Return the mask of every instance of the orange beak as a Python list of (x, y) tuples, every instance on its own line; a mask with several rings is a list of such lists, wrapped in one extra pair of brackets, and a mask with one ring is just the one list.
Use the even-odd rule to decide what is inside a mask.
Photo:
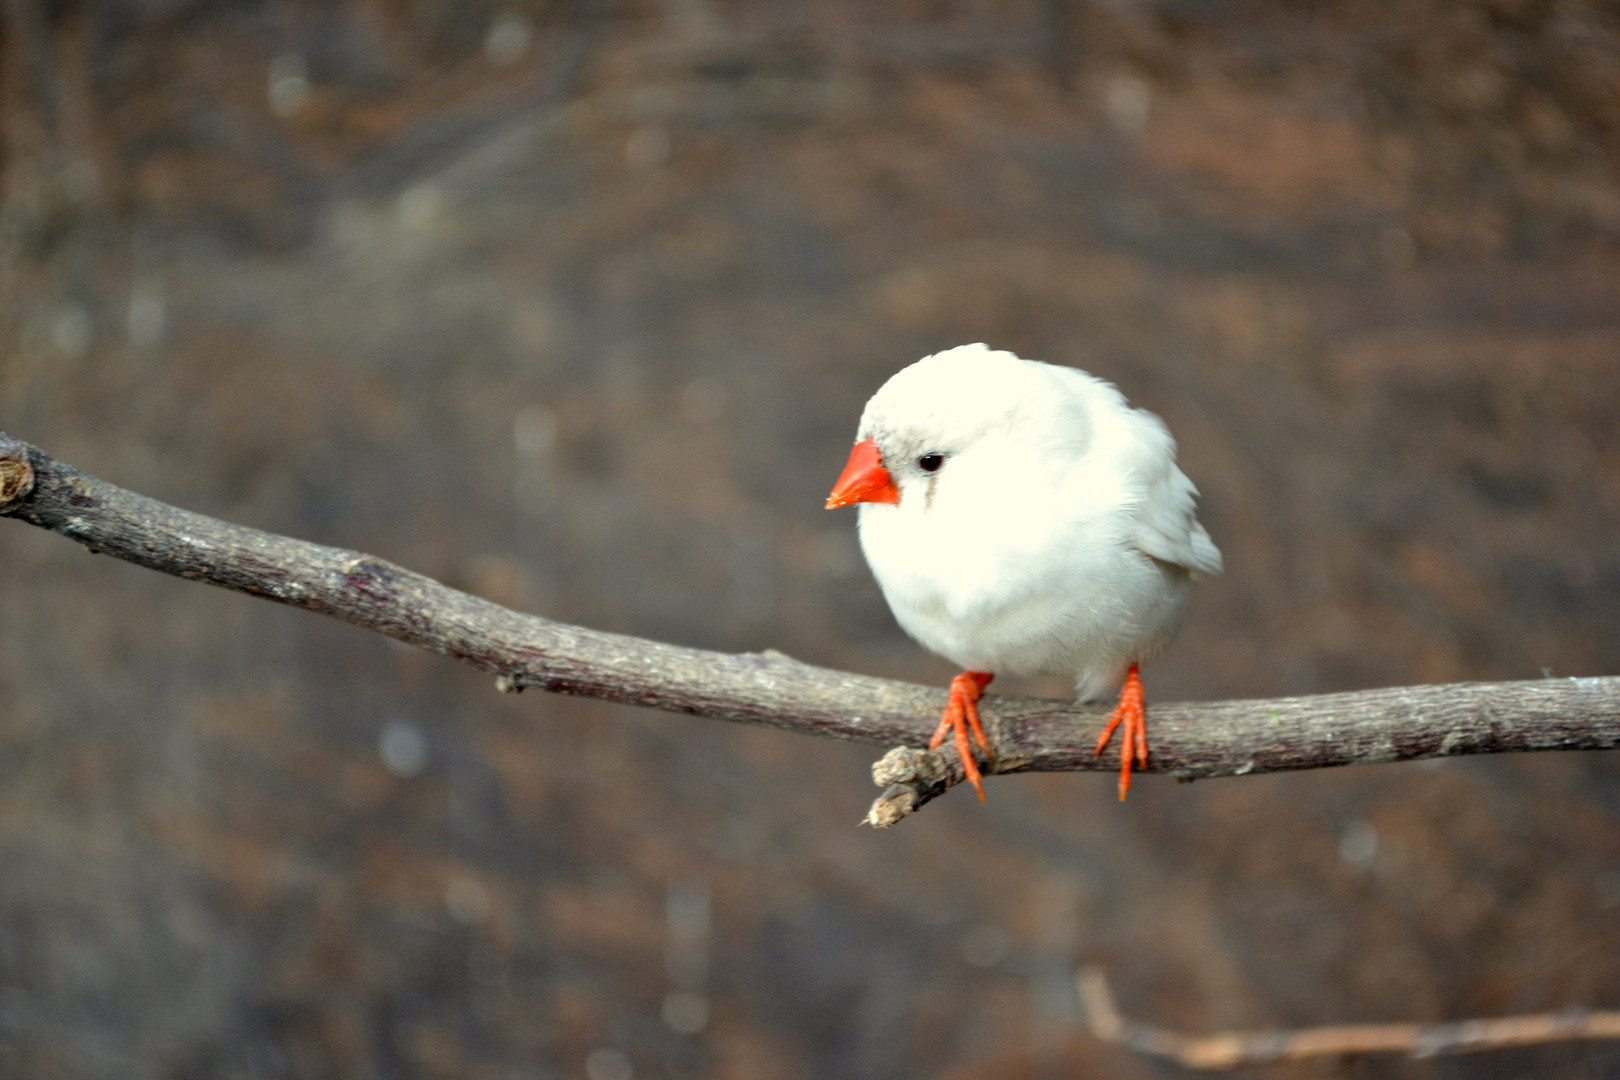
[(855, 444), (845, 468), (835, 484), (826, 503), (826, 508), (833, 509), (861, 502), (869, 502), (899, 504), (899, 492), (884, 464), (875, 440), (867, 439)]

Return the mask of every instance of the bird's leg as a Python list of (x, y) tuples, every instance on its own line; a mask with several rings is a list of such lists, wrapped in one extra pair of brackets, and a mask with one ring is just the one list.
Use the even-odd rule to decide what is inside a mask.
[(974, 787), (981, 802), (985, 799), (980, 778), (980, 772), (968, 739), (968, 727), (989, 761), (990, 752), (980, 721), (976, 704), (986, 687), (995, 676), (991, 673), (964, 671), (952, 679), (947, 706), (944, 715), (929, 744), (929, 750), (936, 749), (944, 740), (948, 733), (954, 733), (954, 744), (962, 763), (967, 779)]
[(1095, 753), (1100, 756), (1116, 730), (1123, 721), (1124, 727), (1121, 740), (1121, 767), (1118, 788), (1120, 800), (1124, 801), (1130, 788), (1133, 763), (1146, 767), (1147, 757), (1144, 692), (1137, 663), (1131, 662), (1121, 691), (1119, 702), (1099, 740)]

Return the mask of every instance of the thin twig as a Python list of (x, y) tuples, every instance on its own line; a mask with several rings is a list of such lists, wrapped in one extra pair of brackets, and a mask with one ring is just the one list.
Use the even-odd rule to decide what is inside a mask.
[(1219, 1033), (1207, 1036), (1189, 1036), (1123, 1018), (1117, 1009), (1102, 967), (1088, 964), (1077, 975), (1077, 989), (1090, 1031), (1101, 1041), (1122, 1045), (1142, 1054), (1171, 1060), (1189, 1068), (1213, 1071), (1286, 1060), (1377, 1052), (1402, 1052), (1416, 1058), (1544, 1043), (1594, 1039), (1620, 1039), (1620, 1011), (1569, 1010), (1561, 1012), (1427, 1025), (1410, 1023), (1329, 1026), (1289, 1031)]
[[(898, 748), (874, 765), (874, 780), (885, 789), (866, 820), (877, 828), (893, 824), (964, 778), (954, 750), (922, 751), (946, 702), (944, 690), (815, 667), (775, 652), (728, 654), (687, 648), (563, 624), (501, 607), (370, 555), (291, 539), (175, 508), (91, 477), (0, 432), (0, 512), (67, 536), (95, 552), (327, 615), (472, 664), (494, 676), (498, 688), (512, 693), (528, 687)], [(1611, 749), (1620, 746), (1620, 677), (1410, 687), (1264, 700), (1153, 704), (1151, 711), (1153, 744), (1147, 771), (1191, 779), (1458, 755), (1535, 750)], [(1092, 743), (1106, 714), (1104, 707), (990, 695), (979, 706), (994, 757), (985, 772), (1117, 770), (1117, 749), (1095, 757)]]

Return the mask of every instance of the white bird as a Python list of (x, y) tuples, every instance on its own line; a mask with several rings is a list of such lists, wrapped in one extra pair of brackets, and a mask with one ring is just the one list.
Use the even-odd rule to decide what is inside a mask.
[(1078, 369), (1032, 361), (974, 343), (926, 357), (893, 375), (866, 404), (848, 464), (827, 501), (828, 509), (858, 503), (862, 550), (897, 620), (913, 639), (965, 669), (952, 682), (949, 702), (931, 749), (951, 733), (969, 780), (984, 798), (968, 730), (989, 758), (975, 703), (996, 673), (1072, 677), (1079, 700), (1093, 700), (1123, 682), (1118, 705), (1097, 746), (1099, 755), (1123, 722), (1119, 795), (1126, 797), (1133, 764), (1146, 765), (1145, 713), (1138, 665), (1164, 652), (1180, 627), (1196, 580), (1221, 573), (1222, 556), (1195, 515), (1196, 488), (1175, 464), (1175, 441), (1157, 415), (1132, 407), (1113, 385)]

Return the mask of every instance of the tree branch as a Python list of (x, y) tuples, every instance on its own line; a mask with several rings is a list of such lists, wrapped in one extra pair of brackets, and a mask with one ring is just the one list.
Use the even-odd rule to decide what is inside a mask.
[(1579, 1010), (1434, 1024), (1400, 1023), (1332, 1026), (1289, 1031), (1225, 1032), (1207, 1036), (1190, 1036), (1123, 1018), (1116, 1008), (1103, 968), (1090, 964), (1077, 975), (1077, 988), (1091, 1033), (1101, 1041), (1124, 1045), (1139, 1053), (1174, 1061), (1188, 1068), (1215, 1071), (1286, 1060), (1378, 1052), (1403, 1052), (1414, 1058), (1574, 1040), (1620, 1039), (1620, 1012)]
[[(775, 652), (732, 654), (686, 648), (563, 624), (501, 607), (370, 555), (295, 540), (178, 509), (91, 477), (0, 432), (0, 512), (74, 539), (93, 552), (327, 615), (466, 662), (494, 675), (503, 692), (533, 688), (879, 745), (899, 745), (874, 766), (874, 780), (885, 789), (866, 820), (879, 828), (894, 823), (964, 778), (954, 750), (922, 751), (945, 704), (945, 690), (814, 667)], [(1153, 745), (1147, 771), (1193, 779), (1456, 755), (1539, 750), (1611, 749), (1620, 746), (1620, 676), (1398, 688), (1264, 700), (1156, 704), (1152, 707)], [(1095, 757), (1091, 745), (1107, 711), (1101, 707), (988, 694), (979, 706), (995, 758), (986, 772), (1118, 770), (1117, 748)]]

